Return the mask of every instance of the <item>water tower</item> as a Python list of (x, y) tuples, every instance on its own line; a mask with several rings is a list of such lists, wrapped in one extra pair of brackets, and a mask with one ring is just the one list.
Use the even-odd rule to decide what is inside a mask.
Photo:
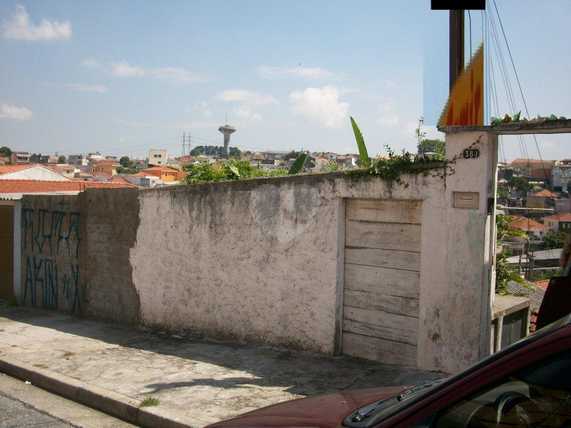
[(230, 138), (231, 134), (235, 132), (236, 130), (237, 129), (227, 124), (224, 125), (219, 127), (219, 132), (221, 132), (224, 136), (224, 157), (227, 158), (229, 157), (229, 146)]

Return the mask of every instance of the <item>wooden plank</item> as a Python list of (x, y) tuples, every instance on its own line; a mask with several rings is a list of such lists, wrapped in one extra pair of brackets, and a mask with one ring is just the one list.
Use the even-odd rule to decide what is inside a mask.
[(391, 269), (358, 265), (349, 263), (345, 263), (345, 279), (344, 284), (345, 290), (353, 290), (370, 292), (394, 296), (419, 298), (419, 281), (420, 273), (413, 271)]
[(346, 305), (344, 308), (344, 313), (343, 330), (354, 333), (416, 345), (418, 332), (418, 319), (401, 315), (393, 314), (382, 311), (350, 307)]
[(350, 220), (346, 222), (346, 247), (369, 248), (385, 249), (387, 250), (420, 251), (421, 233), (421, 226), (409, 224), (383, 223), (365, 222)]
[(408, 367), (417, 367), (417, 347), (413, 345), (365, 336), (348, 332), (343, 333), (343, 352), (348, 355), (361, 358), (377, 361), (388, 364), (393, 364)]
[(349, 199), (347, 205), (347, 219), (354, 220), (381, 222), (408, 223), (415, 224), (420, 224), (422, 220), (421, 217), (422, 213), (421, 208), (422, 202), (415, 200), (382, 200), (360, 199)]
[(355, 248), (347, 247), (345, 250), (345, 261), (350, 263), (389, 268), (404, 269), (420, 271), (420, 253), (416, 252), (363, 248)]
[(383, 311), (391, 313), (395, 313), (418, 318), (419, 314), (419, 299), (388, 295), (363, 291), (345, 290), (343, 301), (346, 306), (356, 307), (365, 309)]

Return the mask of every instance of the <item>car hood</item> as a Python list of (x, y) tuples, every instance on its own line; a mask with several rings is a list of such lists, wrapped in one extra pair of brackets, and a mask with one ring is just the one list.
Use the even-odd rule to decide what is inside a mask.
[(327, 428), (340, 427), (343, 419), (357, 409), (372, 402), (394, 396), (403, 390), (403, 387), (390, 387), (388, 388), (375, 388), (340, 392), (332, 394), (288, 401), (253, 411), (229, 420), (213, 424), (208, 428), (238, 428), (285, 427), (308, 428), (312, 427)]

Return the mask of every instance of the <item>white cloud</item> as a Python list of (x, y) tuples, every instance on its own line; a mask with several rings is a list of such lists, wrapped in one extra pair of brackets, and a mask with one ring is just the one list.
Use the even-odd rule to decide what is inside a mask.
[(110, 71), (112, 75), (119, 77), (145, 77), (143, 76), (185, 84), (189, 83), (202, 82), (206, 80), (204, 77), (185, 68), (175, 67), (144, 68), (142, 67), (132, 65), (125, 61), (119, 61), (121, 62), (112, 63)]
[(2, 28), (2, 33), (4, 38), (10, 39), (34, 41), (63, 40), (69, 39), (72, 34), (72, 29), (69, 21), (61, 22), (43, 19), (37, 26), (30, 22), (29, 16), (24, 6), (17, 4), (16, 10), (11, 19), (4, 22)]
[(290, 101), (292, 105), (293, 113), (301, 115), (309, 119), (319, 122), (322, 126), (330, 128), (340, 127), (344, 125), (348, 114), (349, 104), (340, 100), (338, 89), (332, 86), (325, 86), (321, 88), (307, 88), (303, 91), (295, 91), (290, 94)]
[(18, 120), (23, 121), (31, 119), (32, 115), (32, 111), (25, 107), (19, 107), (14, 105), (4, 104), (0, 104), (0, 119), (7, 119)]
[(309, 79), (315, 79), (331, 77), (333, 73), (325, 69), (317, 67), (280, 67), (263, 65), (258, 68), (258, 74), (263, 78), (270, 79), (282, 77), (299, 77)]
[(217, 98), (223, 101), (228, 102), (237, 102), (249, 105), (259, 105), (278, 104), (278, 101), (272, 96), (267, 94), (263, 94), (246, 90), (241, 90), (238, 89), (234, 90), (227, 90), (220, 93)]
[(191, 83), (200, 82), (205, 80), (202, 76), (190, 71), (183, 68), (171, 67), (162, 67), (164, 68), (150, 69), (146, 72), (153, 77), (180, 83)]
[(130, 77), (145, 76), (145, 70), (140, 67), (132, 66), (126, 62), (119, 62), (111, 64), (111, 72), (114, 76), (123, 77)]
[(391, 99), (386, 99), (381, 102), (379, 109), (379, 118), (377, 119), (377, 123), (384, 127), (394, 127), (400, 124), (400, 117), (396, 114), (394, 106), (394, 101)]
[(101, 68), (101, 66), (100, 62), (93, 58), (85, 58), (81, 63), (82, 66), (88, 68)]
[(95, 84), (93, 85), (89, 84), (73, 83), (69, 83), (71, 84), (66, 84), (65, 87), (71, 90), (79, 92), (105, 93), (109, 90), (108, 89), (105, 85)]
[(234, 115), (240, 119), (256, 121), (262, 120), (262, 116), (258, 113), (254, 112), (250, 107), (243, 105), (238, 107), (233, 110)]
[(212, 117), (213, 114), (209, 104), (207, 102), (203, 101), (196, 104), (190, 109), (186, 109), (187, 112), (194, 113), (198, 113), (202, 115), (203, 117), (208, 118)]

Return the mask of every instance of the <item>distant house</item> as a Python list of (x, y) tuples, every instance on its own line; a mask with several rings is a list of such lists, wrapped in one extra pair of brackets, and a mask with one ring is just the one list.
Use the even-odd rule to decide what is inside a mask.
[(521, 216), (511, 216), (510, 226), (511, 228), (525, 232), (537, 238), (542, 238), (545, 232), (545, 226), (537, 221)]
[(531, 194), (527, 196), (527, 207), (532, 208), (550, 208), (555, 206), (555, 200), (558, 195), (546, 189), (545, 189), (538, 192)]
[(117, 167), (120, 167), (119, 163), (114, 160), (97, 160), (99, 161), (92, 162), (90, 171), (93, 176), (112, 176), (117, 174)]
[(571, 233), (571, 213), (562, 213), (549, 216), (544, 218), (544, 222), (547, 230), (555, 232), (561, 232)]
[(30, 159), (31, 155), (29, 152), (12, 152), (11, 160), (13, 164), (25, 164), (30, 163)]
[(0, 180), (28, 180), (51, 181), (68, 181), (70, 179), (53, 170), (46, 165), (32, 164), (18, 164), (16, 165), (8, 165), (0, 166)]
[(183, 180), (186, 175), (185, 173), (175, 168), (164, 166), (155, 166), (149, 168), (143, 169), (139, 174), (146, 176), (153, 176), (159, 178), (162, 182), (166, 183), (171, 184), (177, 183)]
[(510, 163), (510, 167), (519, 172), (526, 177), (530, 179), (539, 180), (550, 183), (552, 179), (552, 171), (555, 161), (551, 160), (520, 159), (515, 159)]
[(149, 150), (148, 161), (148, 165), (151, 166), (163, 166), (167, 164), (167, 160), (168, 158), (167, 154), (167, 150), (163, 149), (151, 149)]
[(552, 170), (552, 175), (553, 185), (554, 189), (565, 192), (571, 192), (571, 159), (565, 159), (556, 162)]
[(560, 198), (555, 200), (555, 211), (558, 213), (570, 213), (571, 211), (571, 198), (567, 197), (565, 198)]
[(34, 194), (53, 194), (72, 195), (77, 194), (89, 188), (107, 189), (114, 188), (135, 188), (137, 187), (127, 183), (105, 183), (93, 182), (71, 181), (52, 181), (30, 180), (0, 180), (0, 199), (20, 199), (23, 195)]

